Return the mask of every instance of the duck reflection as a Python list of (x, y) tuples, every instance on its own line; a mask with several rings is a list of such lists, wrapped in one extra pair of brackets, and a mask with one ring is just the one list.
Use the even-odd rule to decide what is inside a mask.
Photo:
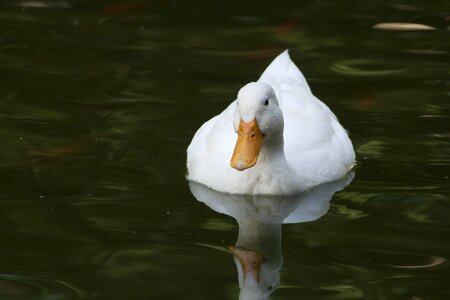
[(278, 287), (280, 280), (279, 272), (283, 263), (283, 258), (281, 250), (281, 230), (282, 224), (307, 222), (317, 220), (328, 211), (333, 194), (345, 188), (353, 179), (355, 173), (350, 173), (345, 177), (337, 181), (320, 185), (302, 193), (285, 196), (243, 195), (236, 195), (221, 193), (208, 188), (198, 183), (190, 182), (190, 188), (192, 193), (198, 201), (202, 202), (215, 211), (235, 218), (239, 226), (239, 235), (235, 245), (229, 247), (234, 255), (234, 260), (237, 268), (240, 291), (239, 299), (268, 299), (273, 291)]

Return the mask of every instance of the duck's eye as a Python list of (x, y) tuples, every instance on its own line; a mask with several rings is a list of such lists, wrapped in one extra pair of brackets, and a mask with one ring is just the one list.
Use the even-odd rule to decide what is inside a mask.
[(266, 106), (268, 106), (269, 102), (269, 100), (267, 98), (264, 104)]

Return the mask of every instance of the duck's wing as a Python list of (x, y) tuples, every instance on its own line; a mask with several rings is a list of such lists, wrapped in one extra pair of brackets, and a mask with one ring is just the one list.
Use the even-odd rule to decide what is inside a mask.
[(234, 131), (233, 124), (234, 108), (236, 104), (234, 100), (222, 113), (209, 120), (200, 127), (194, 136), (187, 150), (187, 157), (188, 179), (201, 182), (208, 182), (202, 179), (211, 173), (206, 169), (222, 169), (228, 164), (231, 157), (236, 137)]

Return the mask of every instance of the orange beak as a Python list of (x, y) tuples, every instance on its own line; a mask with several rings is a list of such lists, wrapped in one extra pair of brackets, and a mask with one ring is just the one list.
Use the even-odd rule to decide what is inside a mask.
[(246, 123), (241, 118), (238, 131), (238, 140), (237, 140), (233, 155), (230, 162), (230, 166), (240, 171), (242, 171), (255, 165), (262, 146), (263, 140), (263, 136), (259, 128), (255, 117), (250, 123)]
[(239, 261), (240, 261), (243, 272), (244, 280), (247, 278), (248, 274), (252, 274), (257, 283), (259, 283), (261, 266), (264, 261), (264, 257), (260, 254), (256, 252), (237, 246), (229, 246), (229, 248), (233, 253), (234, 255), (238, 257)]

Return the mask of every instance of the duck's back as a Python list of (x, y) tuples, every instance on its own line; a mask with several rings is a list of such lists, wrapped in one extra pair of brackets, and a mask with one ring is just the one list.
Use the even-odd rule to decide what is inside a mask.
[(260, 77), (259, 81), (270, 84), (275, 91), (283, 114), (285, 127), (284, 131), (285, 155), (292, 168), (305, 180), (311, 181), (309, 185), (314, 185), (343, 177), (353, 164), (355, 159), (353, 147), (346, 131), (341, 125), (332, 111), (322, 102), (313, 95), (302, 73), (292, 61), (286, 50), (273, 61)]

